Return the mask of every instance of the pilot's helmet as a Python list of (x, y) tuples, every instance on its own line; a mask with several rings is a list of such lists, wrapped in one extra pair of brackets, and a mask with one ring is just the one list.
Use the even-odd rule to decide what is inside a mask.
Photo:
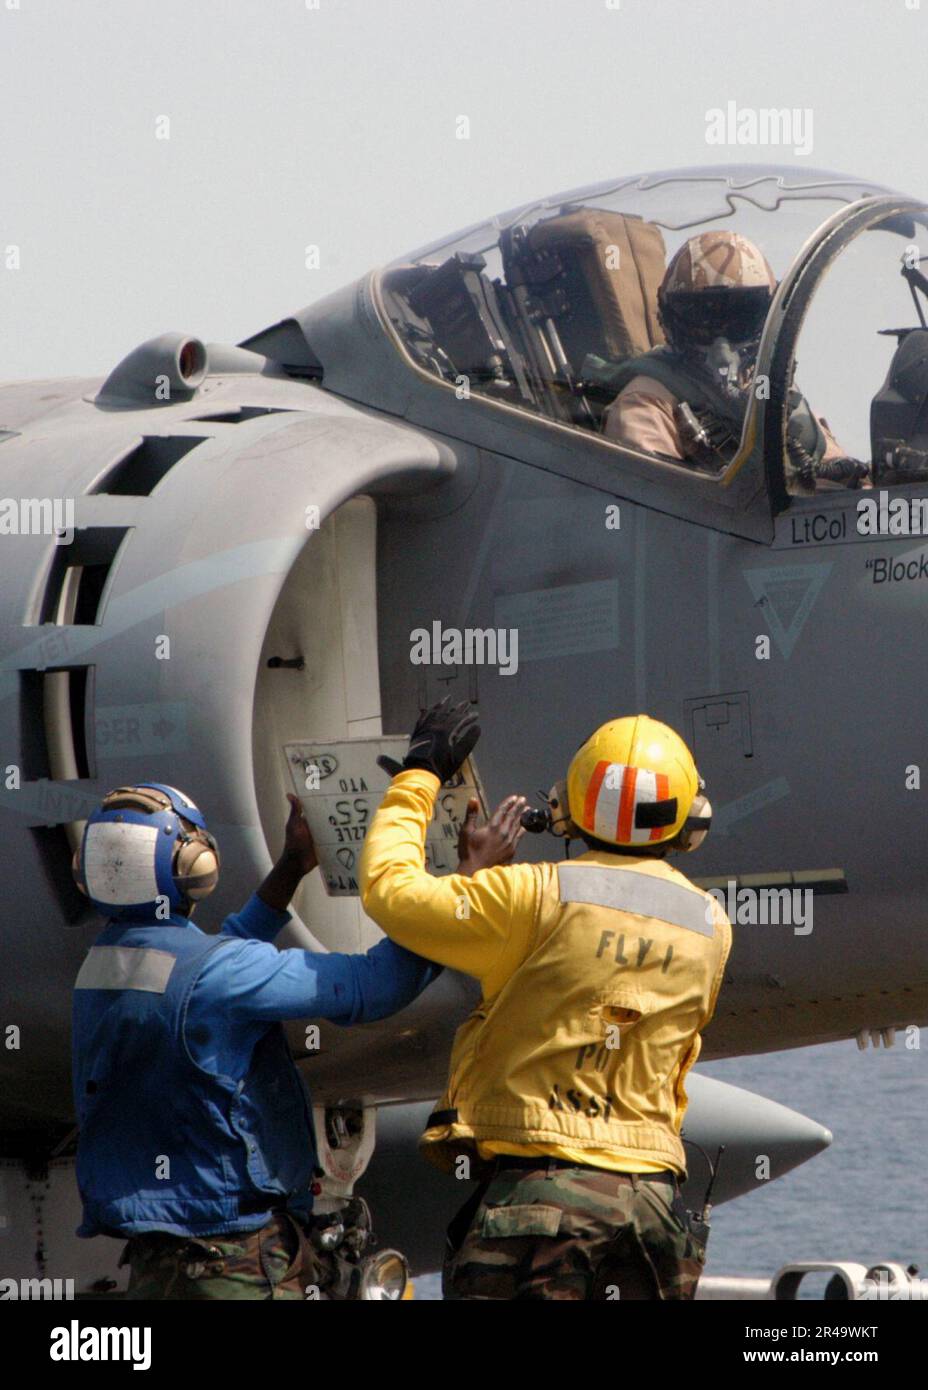
[(706, 346), (721, 336), (737, 346), (755, 344), (759, 339), (777, 282), (769, 264), (760, 249), (741, 234), (717, 229), (704, 232), (690, 238), (671, 259), (658, 292), (660, 318), (668, 340), (675, 349), (684, 350), (689, 346)]
[(213, 891), (219, 878), (219, 849), (199, 809), (185, 794), (166, 784), (143, 783), (117, 788), (105, 797), (100, 807), (89, 818), (71, 866), (75, 881), (102, 915), (118, 919), (143, 917), (157, 921), (167, 916), (165, 908), (188, 916), (195, 904)]

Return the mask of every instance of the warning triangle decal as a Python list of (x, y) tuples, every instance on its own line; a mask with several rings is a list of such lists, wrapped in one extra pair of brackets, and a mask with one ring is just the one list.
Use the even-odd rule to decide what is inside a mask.
[(790, 657), (811, 610), (833, 567), (831, 562), (816, 563), (747, 570), (744, 574), (756, 601), (760, 606), (778, 650), (785, 659)]

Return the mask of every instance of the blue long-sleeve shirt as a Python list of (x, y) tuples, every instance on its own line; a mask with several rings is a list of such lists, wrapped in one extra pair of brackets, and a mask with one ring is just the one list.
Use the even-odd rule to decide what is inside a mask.
[(110, 922), (92, 946), (75, 984), (73, 1019), (73, 1081), (80, 1131), (76, 1171), (85, 1211), (79, 1234), (133, 1235), (157, 1229), (183, 1235), (221, 1234), (260, 1228), (276, 1205), (307, 1213), (311, 1207), (315, 1152), (309, 1099), (286, 1044), (282, 1023), (289, 1019), (327, 1019), (343, 1025), (380, 1019), (405, 1007), (438, 974), (440, 969), (386, 940), (364, 954), (317, 953), (270, 944), (290, 917), (255, 897), (225, 920), (218, 936), (208, 936), (181, 915), (157, 924), (146, 918)]
[(440, 968), (385, 939), (364, 954), (316, 953), (297, 948), (278, 949), (271, 944), (292, 916), (267, 906), (256, 893), (240, 911), (225, 918), (219, 936), (236, 938), (236, 945), (208, 956), (190, 998), (187, 1033), (194, 1032), (190, 1050), (202, 1066), (227, 1065), (231, 1056), (240, 1067), (269, 1023), (297, 1019), (324, 1019), (345, 1026), (386, 1018), (408, 1005), (440, 972)]

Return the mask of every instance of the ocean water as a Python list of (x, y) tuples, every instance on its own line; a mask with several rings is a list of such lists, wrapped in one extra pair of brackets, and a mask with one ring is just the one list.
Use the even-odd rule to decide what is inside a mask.
[[(918, 1049), (906, 1049), (904, 1032), (897, 1035), (894, 1047), (859, 1051), (854, 1040), (807, 1048), (699, 1064), (697, 1071), (778, 1101), (824, 1124), (835, 1136), (829, 1149), (761, 1190), (714, 1209), (706, 1270), (707, 1274), (770, 1277), (783, 1265), (800, 1260), (852, 1260), (868, 1265), (889, 1260), (918, 1265), (923, 1276), (928, 1276), (928, 1202), (925, 1195), (925, 1163), (928, 1152), (928, 1030), (921, 1030)], [(441, 1298), (438, 1276), (416, 1279), (415, 1297), (424, 1300)]]
[(703, 1073), (757, 1092), (801, 1112), (829, 1127), (834, 1136), (831, 1148), (755, 1193), (714, 1209), (707, 1265), (708, 1274), (770, 1276), (782, 1265), (796, 1260), (855, 1260), (867, 1265), (888, 1260), (917, 1264), (928, 1277), (928, 1209), (924, 1189), (925, 1156), (928, 1151), (928, 1030), (920, 1031), (918, 1049), (905, 1047), (905, 1033), (897, 1034), (894, 1047), (859, 1051), (853, 1040), (771, 1054), (706, 1063), (699, 1068)]

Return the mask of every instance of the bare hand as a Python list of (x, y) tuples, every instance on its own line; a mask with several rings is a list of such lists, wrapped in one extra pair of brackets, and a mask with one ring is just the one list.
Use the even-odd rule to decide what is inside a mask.
[(310, 828), (305, 818), (302, 805), (298, 797), (292, 793), (287, 793), (291, 808), (285, 831), (285, 842), (283, 858), (296, 864), (302, 874), (306, 874), (316, 867), (318, 860)]
[(458, 872), (469, 876), (478, 870), (511, 863), (519, 841), (525, 832), (520, 823), (520, 818), (528, 803), (525, 797), (513, 794), (502, 801), (485, 826), (478, 828), (479, 803), (474, 797), (468, 802), (467, 813), (458, 837)]

